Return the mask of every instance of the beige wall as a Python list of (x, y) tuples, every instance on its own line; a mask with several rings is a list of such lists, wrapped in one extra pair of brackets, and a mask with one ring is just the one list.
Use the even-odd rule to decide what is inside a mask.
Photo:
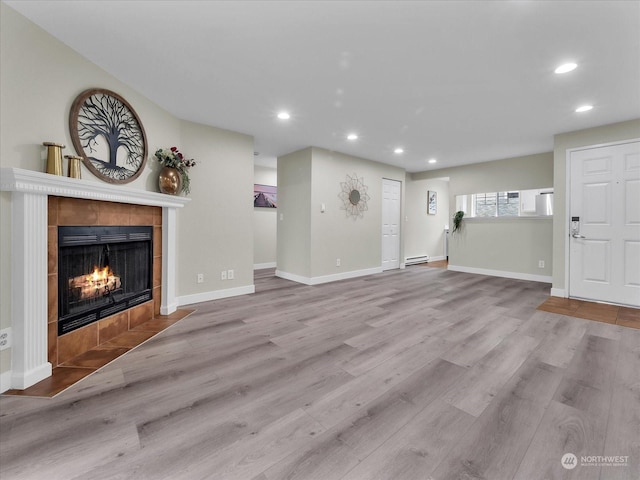
[[(178, 211), (177, 296), (184, 296), (253, 285), (253, 208), (251, 203), (253, 184), (253, 139), (249, 136), (180, 120), (76, 53), (4, 4), (0, 4), (0, 120), (0, 166), (44, 171), (45, 150), (42, 141), (62, 142), (68, 146), (62, 153), (74, 154), (68, 129), (69, 110), (75, 97), (86, 89), (99, 87), (113, 90), (123, 96), (138, 113), (146, 132), (150, 157), (141, 176), (125, 186), (129, 188), (156, 191), (159, 166), (152, 156), (156, 148), (176, 146), (199, 162), (191, 171), (192, 185), (189, 205)], [(11, 325), (10, 238), (11, 194), (3, 191), (0, 199), (0, 329)], [(235, 280), (220, 283), (220, 269), (235, 269)], [(0, 373), (9, 370), (9, 349), (2, 352)], [(90, 182), (102, 182), (83, 167), (82, 178)], [(205, 283), (196, 284), (196, 273), (205, 273)]]
[(569, 294), (565, 291), (568, 274), (567, 269), (567, 261), (566, 242), (568, 234), (567, 195), (567, 150), (569, 149), (613, 143), (633, 139), (640, 139), (640, 119), (632, 120), (583, 130), (559, 134), (554, 137), (554, 203), (553, 264), (553, 288), (557, 290), (559, 294)]
[[(191, 169), (191, 202), (178, 212), (178, 234), (177, 296), (182, 296), (253, 285), (253, 141), (251, 137), (238, 133), (183, 121), (181, 125), (181, 150), (188, 156), (198, 160), (198, 164)], [(234, 269), (234, 279), (221, 281), (221, 271)], [(197, 273), (204, 273), (204, 283), (196, 284)]]
[[(381, 267), (381, 216), (382, 178), (401, 181), (404, 189), (405, 173), (403, 169), (319, 148), (312, 147), (278, 158), (278, 185), (279, 215), (284, 215), (284, 219), (278, 219), (278, 254), (277, 267), (279, 271), (309, 280), (361, 271)], [(368, 209), (361, 218), (348, 217), (340, 199), (341, 183), (347, 181), (347, 175), (360, 177), (368, 188)], [(335, 266), (338, 258), (342, 261), (340, 267)], [(325, 212), (321, 212), (321, 204), (325, 204)]]
[[(498, 218), (492, 219), (467, 219), (461, 232), (450, 235), (450, 265), (454, 266), (490, 270), (510, 273), (551, 277), (552, 244), (552, 218), (536, 218), (524, 217), (515, 219)], [(539, 268), (537, 263), (541, 260), (545, 262), (545, 268)]]
[[(410, 175), (407, 175), (406, 189), (405, 214), (405, 257), (427, 255), (432, 258), (444, 257), (445, 226), (449, 225), (449, 180), (431, 179), (412, 180)], [(427, 213), (427, 199), (428, 191), (435, 191), (437, 195), (437, 212), (434, 216)]]
[[(254, 266), (267, 264), (272, 265), (276, 265), (277, 251), (277, 216), (278, 210), (271, 208), (254, 208)], [(264, 185), (277, 186), (277, 170), (273, 168), (254, 166), (254, 183)]]
[(479, 163), (463, 166), (433, 170), (412, 174), (412, 180), (429, 179), (446, 177), (450, 179), (450, 211), (452, 216), (456, 204), (452, 200), (459, 194), (481, 193), (490, 191), (521, 190), (553, 186), (553, 154), (549, 152), (538, 154)]
[[(336, 152), (314, 147), (312, 165), (311, 218), (311, 273), (313, 278), (380, 267), (382, 262), (382, 182), (384, 178), (402, 182), (403, 202), (405, 173), (403, 169)], [(361, 218), (354, 218), (347, 215), (339, 196), (342, 190), (341, 183), (347, 181), (347, 175), (360, 177), (367, 188), (369, 199), (367, 203), (368, 209)], [(325, 212), (321, 213), (321, 203), (325, 203)], [(342, 261), (340, 267), (335, 266), (338, 258)]]
[(310, 267), (311, 199), (311, 171), (312, 149), (308, 148), (278, 158), (277, 163), (278, 203), (277, 238), (277, 270), (304, 277), (310, 277), (311, 273)]
[[(516, 218), (491, 220), (479, 219), (466, 219), (463, 233), (450, 236), (449, 260), (451, 267), (457, 267), (504, 272), (517, 275), (550, 277), (552, 266), (552, 244), (553, 238), (550, 219), (535, 219)], [(449, 177), (449, 220), (455, 214), (455, 195), (496, 191), (544, 188), (553, 185), (553, 153), (545, 153), (430, 171), (413, 174), (412, 181), (417, 181), (445, 177)], [(545, 267), (541, 269), (537, 266), (539, 260), (545, 260)]]
[[(3, 167), (19, 167), (29, 170), (44, 171), (46, 150), (42, 145), (43, 140), (64, 143), (67, 147), (62, 154), (74, 154), (68, 127), (69, 112), (74, 99), (86, 89), (99, 87), (113, 90), (123, 96), (137, 112), (144, 126), (151, 156), (155, 148), (180, 144), (180, 121), (94, 64), (73, 51), (6, 5), (1, 3), (0, 34), (1, 62), (0, 77), (1, 125), (0, 162)], [(126, 187), (157, 191), (157, 163), (149, 160), (143, 173)], [(88, 181), (102, 182), (82, 166), (82, 178)]]

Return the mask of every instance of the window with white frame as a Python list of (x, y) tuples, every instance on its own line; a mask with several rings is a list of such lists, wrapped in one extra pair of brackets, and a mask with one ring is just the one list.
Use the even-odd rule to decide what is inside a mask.
[(472, 217), (494, 217), (517, 216), (520, 214), (520, 203), (518, 191), (505, 191), (501, 192), (491, 192), (475, 194), (471, 195), (472, 207)]

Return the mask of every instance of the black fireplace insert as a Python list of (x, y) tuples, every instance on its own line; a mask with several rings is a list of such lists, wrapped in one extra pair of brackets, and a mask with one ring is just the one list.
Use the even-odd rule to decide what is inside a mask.
[(58, 228), (58, 335), (64, 334), (152, 299), (153, 257), (153, 226), (69, 226)]

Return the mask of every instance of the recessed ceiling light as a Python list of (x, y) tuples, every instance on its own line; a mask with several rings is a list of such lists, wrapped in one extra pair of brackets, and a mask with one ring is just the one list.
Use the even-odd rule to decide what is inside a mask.
[(347, 136), (348, 141), (349, 140), (354, 140), (358, 139), (358, 135), (354, 133), (352, 133)]
[(566, 63), (557, 67), (554, 72), (557, 74), (560, 74), (567, 73), (577, 68), (577, 64), (575, 63)]
[(290, 119), (290, 115), (288, 112), (282, 111), (283, 112), (279, 112), (277, 115), (278, 118), (284, 120)]
[(400, 154), (404, 152), (403, 148), (396, 148), (394, 151), (395, 154)]
[(434, 164), (438, 161), (434, 158), (430, 159), (428, 161), (429, 164)]
[(578, 107), (575, 111), (576, 113), (580, 113), (588, 111), (594, 108), (593, 107), (592, 105), (585, 105)]

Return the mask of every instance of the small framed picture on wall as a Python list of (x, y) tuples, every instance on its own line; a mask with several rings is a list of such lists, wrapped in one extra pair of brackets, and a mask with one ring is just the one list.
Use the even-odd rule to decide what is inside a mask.
[(437, 192), (433, 191), (428, 191), (428, 209), (427, 213), (431, 215), (435, 215), (437, 212)]
[(254, 207), (277, 208), (277, 187), (273, 186), (254, 184)]

